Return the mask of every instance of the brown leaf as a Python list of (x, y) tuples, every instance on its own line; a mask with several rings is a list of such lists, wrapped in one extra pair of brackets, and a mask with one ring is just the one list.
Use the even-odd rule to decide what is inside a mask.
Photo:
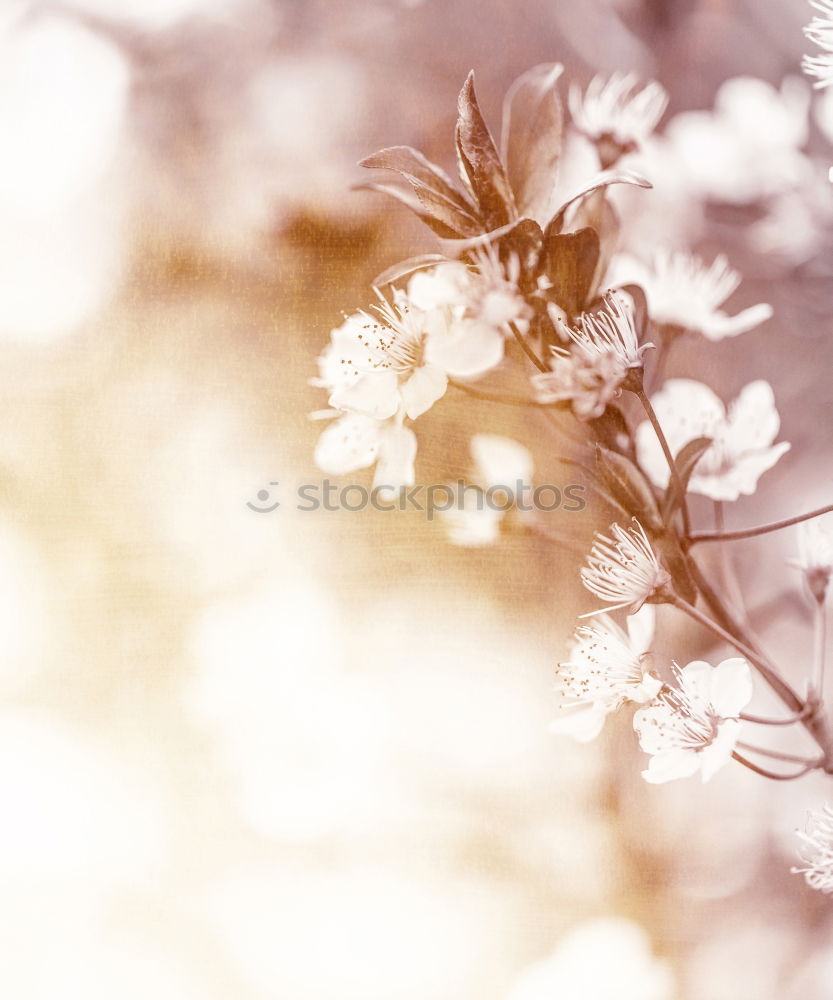
[(512, 191), (492, 137), (479, 108), (474, 89), (474, 75), (471, 71), (458, 98), (458, 118), (455, 135), (461, 172), (477, 200), (481, 217), (487, 229), (497, 228), (515, 219), (517, 215)]
[(551, 201), (555, 186), (562, 143), (563, 115), (562, 104), (555, 85), (564, 69), (560, 64), (542, 64), (531, 69), (515, 80), (508, 91), (504, 102), (501, 149), (506, 171), (520, 213), (530, 216), (543, 225), (553, 212)]
[(459, 238), (461, 234), (441, 219), (436, 218), (423, 204), (413, 191), (405, 190), (393, 184), (379, 182), (353, 185), (353, 190), (364, 190), (377, 192), (385, 194), (399, 201), (413, 212), (440, 237), (452, 239)]
[(579, 205), (587, 197), (613, 184), (622, 183), (648, 188), (653, 186), (649, 181), (632, 171), (628, 170), (620, 171), (604, 171), (597, 175), (595, 179), (565, 202), (548, 224), (546, 228), (555, 232), (559, 232), (563, 230), (568, 209), (575, 205)]
[(594, 229), (584, 228), (575, 233), (563, 234), (545, 233), (540, 265), (541, 270), (552, 283), (553, 287), (551, 294), (559, 306), (571, 317), (583, 312), (588, 302), (599, 260), (599, 237)]

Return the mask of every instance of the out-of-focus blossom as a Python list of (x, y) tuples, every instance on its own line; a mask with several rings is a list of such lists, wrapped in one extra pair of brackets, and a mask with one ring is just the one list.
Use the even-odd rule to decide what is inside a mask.
[(358, 413), (346, 413), (337, 418), (322, 432), (317, 443), (314, 456), (316, 464), (323, 472), (333, 475), (342, 475), (375, 465), (374, 485), (396, 490), (403, 486), (414, 485), (414, 463), (417, 446), (415, 433), (395, 419), (382, 421)]
[(245, 5), (256, 7), (251, 0), (119, 0), (118, 4), (109, 0), (64, 0), (67, 6), (109, 21), (126, 22), (130, 25), (146, 30), (164, 30), (169, 29), (190, 18), (201, 17), (216, 20), (232, 14)]
[(443, 525), (452, 543), (464, 547), (478, 547), (491, 545), (499, 540), (502, 520), (524, 492), (531, 487), (533, 472), (533, 460), (530, 451), (515, 440), (503, 436), (481, 433), (473, 436), (470, 446), (473, 459), (472, 483), (463, 483), (447, 487), (454, 498), (452, 504), (446, 508), (439, 508)]
[[(687, 379), (670, 379), (652, 399), (653, 406), (672, 453), (676, 455), (689, 442), (699, 437), (709, 437), (714, 441), (697, 463), (689, 482), (689, 490), (720, 501), (735, 501), (742, 495), (755, 493), (759, 477), (773, 466), (791, 446), (785, 442), (772, 444), (779, 431), (780, 421), (770, 385), (762, 379), (748, 384), (728, 408), (706, 384)], [(653, 427), (647, 420), (636, 429), (637, 452), (642, 467), (657, 486), (665, 488), (670, 480), (668, 465)]]
[(613, 1000), (673, 1000), (677, 995), (673, 976), (668, 963), (655, 957), (647, 933), (637, 924), (624, 918), (604, 917), (584, 922), (565, 935), (551, 956), (534, 964), (522, 973), (510, 990), (507, 1000)]
[(665, 134), (682, 181), (702, 198), (735, 204), (750, 204), (792, 188), (804, 181), (812, 172), (811, 163), (801, 150), (808, 138), (809, 89), (801, 78), (787, 77), (778, 91), (765, 81), (750, 77), (737, 77), (723, 83), (716, 96), (714, 111), (693, 111), (680, 113), (667, 124)]
[(792, 563), (802, 571), (810, 594), (819, 602), (824, 602), (833, 569), (833, 515), (827, 515), (802, 522), (797, 527), (798, 557)]
[(43, 342), (72, 331), (88, 319), (109, 299), (119, 277), (123, 250), (121, 243), (125, 192), (113, 168), (124, 137), (130, 73), (126, 59), (118, 47), (103, 36), (57, 13), (41, 11), (8, 26), (0, 36), (0, 133), (5, 151), (0, 166), (0, 212), (3, 222), (0, 244), (0, 269), (4, 276), (4, 294), (0, 299), (0, 335)]
[(627, 634), (608, 614), (600, 615), (591, 625), (579, 625), (573, 639), (569, 660), (559, 664), (556, 673), (556, 685), (560, 712), (551, 727), (554, 732), (569, 735), (582, 742), (591, 741), (600, 733), (607, 716), (629, 701), (641, 704), (653, 700), (663, 684), (651, 671), (652, 663), (648, 650), (653, 639), (655, 615), (652, 605), (644, 605), (638, 612), (627, 619)]
[(820, 88), (826, 87), (833, 83), (833, 0), (811, 0), (811, 6), (821, 12), (821, 16), (816, 15), (804, 29), (805, 35), (823, 50), (822, 54), (812, 56), (804, 55), (802, 62), (802, 68), (808, 75), (816, 78), (815, 87)]
[(826, 803), (821, 810), (809, 811), (805, 830), (797, 832), (803, 844), (800, 854), (802, 865), (791, 869), (794, 873), (803, 874), (808, 885), (827, 894), (833, 893), (833, 808)]
[(648, 783), (662, 783), (700, 772), (704, 783), (730, 760), (739, 736), (740, 726), (739, 716), (751, 699), (753, 693), (751, 673), (747, 662), (741, 658), (730, 658), (713, 667), (705, 661), (693, 661), (681, 670), (675, 667), (675, 684), (664, 688), (654, 702), (636, 712), (633, 724), (642, 749), (651, 756), (648, 768), (641, 773)]
[(625, 153), (636, 150), (655, 129), (668, 104), (668, 94), (660, 84), (654, 81), (638, 91), (638, 77), (632, 73), (615, 73), (606, 80), (601, 76), (594, 77), (583, 94), (579, 85), (574, 82), (569, 89), (568, 102), (574, 125), (581, 132), (596, 143), (603, 168), (608, 168)]
[[(670, 575), (657, 558), (641, 524), (634, 517), (632, 527), (624, 529), (616, 523), (611, 526), (613, 539), (598, 533), (586, 565), (579, 571), (585, 587), (608, 604), (607, 610), (628, 609), (628, 614), (635, 614), (650, 598), (658, 598), (671, 579)], [(581, 617), (603, 613), (599, 611)]]
[(631, 255), (621, 254), (614, 259), (609, 280), (611, 284), (638, 283), (646, 293), (650, 315), (654, 322), (700, 333), (710, 340), (716, 341), (748, 331), (771, 317), (774, 310), (766, 303), (747, 308), (734, 316), (728, 315), (719, 308), (739, 286), (742, 275), (730, 267), (725, 256), (719, 255), (709, 267), (700, 258), (687, 253), (662, 250), (656, 253), (650, 267)]

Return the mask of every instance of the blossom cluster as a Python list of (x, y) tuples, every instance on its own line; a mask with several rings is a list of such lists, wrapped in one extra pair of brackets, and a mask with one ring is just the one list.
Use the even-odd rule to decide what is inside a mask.
[[(690, 377), (662, 379), (666, 360), (681, 337), (703, 350), (727, 338), (747, 335), (774, 314), (767, 303), (726, 310), (742, 279), (722, 253), (709, 262), (690, 251), (659, 247), (648, 260), (628, 249), (613, 202), (617, 186), (651, 187), (631, 163), (661, 122), (669, 98), (660, 84), (620, 74), (569, 89), (568, 123), (559, 94), (561, 65), (536, 66), (513, 83), (505, 100), (501, 141), (495, 142), (477, 101), (471, 74), (459, 96), (455, 145), (460, 183), (407, 145), (382, 149), (361, 165), (396, 177), (364, 185), (404, 203), (440, 238), (440, 252), (413, 258), (383, 274), (373, 307), (344, 317), (321, 356), (316, 384), (327, 392), (330, 419), (316, 448), (316, 461), (330, 475), (375, 466), (375, 483), (393, 489), (414, 483), (417, 440), (411, 426), (452, 388), (481, 400), (546, 410), (553, 419), (555, 454), (587, 470), (598, 500), (616, 517), (608, 533), (598, 533), (577, 576), (600, 605), (583, 616), (555, 676), (558, 708), (553, 730), (585, 742), (598, 736), (608, 716), (633, 705), (633, 728), (649, 761), (642, 774), (650, 785), (698, 774), (707, 782), (732, 759), (765, 778), (795, 778), (817, 768), (833, 774), (833, 743), (823, 710), (824, 634), (820, 632), (806, 698), (792, 688), (727, 602), (706, 579), (694, 546), (706, 542), (724, 544), (800, 522), (799, 565), (823, 631), (823, 609), (833, 565), (833, 541), (826, 522), (802, 518), (735, 533), (723, 531), (723, 507), (753, 493), (791, 447), (779, 437), (780, 421), (771, 385), (759, 378), (742, 385), (728, 405), (706, 384)], [(773, 724), (804, 725), (820, 753), (804, 758), (740, 741), (744, 729), (771, 721), (748, 714), (756, 677), (774, 691), (790, 714)], [(663, 660), (653, 649), (657, 604), (686, 615), (726, 649), (720, 662)], [(475, 484), (485, 490), (509, 468), (524, 483), (533, 476), (533, 455), (523, 444), (482, 432), (472, 442)], [(443, 521), (451, 542), (466, 546), (494, 544), (513, 517), (461, 506)], [(573, 190), (561, 185), (558, 174), (577, 139), (595, 149), (596, 170)], [(829, 860), (833, 834), (828, 816), (808, 841), (827, 860), (807, 862), (808, 882), (833, 891)], [(712, 531), (695, 526), (688, 502), (698, 495), (712, 500), (718, 518)], [(520, 520), (523, 529), (559, 541), (538, 512)], [(496, 374), (512, 368), (525, 395), (507, 397)]]

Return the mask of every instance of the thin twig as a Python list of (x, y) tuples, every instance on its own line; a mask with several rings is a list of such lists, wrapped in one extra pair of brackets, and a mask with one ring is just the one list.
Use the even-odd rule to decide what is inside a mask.
[(529, 345), (526, 339), (519, 331), (515, 323), (511, 322), (508, 325), (514, 337), (528, 358), (540, 372), (545, 373), (550, 370), (546, 364), (539, 358)]
[(689, 537), (689, 543), (693, 545), (699, 542), (730, 541), (741, 540), (755, 537), (782, 529), (820, 516), (827, 513), (833, 512), (833, 503), (813, 511), (779, 521), (750, 528), (726, 532), (694, 532)]
[(736, 751), (731, 755), (734, 759), (757, 774), (772, 780), (781, 781), (795, 780), (803, 776), (813, 770), (820, 765), (809, 765), (804, 767), (795, 773), (786, 775), (769, 771), (750, 761)]
[(476, 399), (484, 401), (519, 407), (527, 407), (539, 409), (548, 409), (553, 405), (539, 402), (535, 400), (520, 397), (502, 396), (482, 391), (459, 382), (449, 377), (448, 384), (454, 388)]
[(652, 405), (643, 387), (639, 386), (634, 390), (642, 405), (655, 432), (669, 468), (671, 479), (680, 495), (680, 508), (682, 516), (684, 537), (688, 538), (690, 534), (690, 521), (685, 492), (676, 464), (669, 445)]
[(755, 746), (742, 741), (738, 741), (737, 746), (741, 749), (777, 760), (808, 765), (813, 767), (817, 767), (823, 762), (823, 758), (808, 758), (783, 752)]
[(779, 719), (772, 719), (744, 713), (740, 713), (740, 718), (744, 721), (755, 724), (774, 726), (783, 726), (792, 725), (798, 722), (802, 722), (813, 713), (813, 709), (811, 705), (807, 704), (802, 710), (787, 718)]
[(823, 701), (823, 691), (825, 671), (827, 630), (826, 607), (824, 600), (815, 602), (814, 626), (814, 658), (813, 675), (811, 685), (811, 700), (819, 702)]

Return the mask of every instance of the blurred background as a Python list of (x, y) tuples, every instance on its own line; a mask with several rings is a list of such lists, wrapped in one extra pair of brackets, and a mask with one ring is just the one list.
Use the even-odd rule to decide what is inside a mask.
[[(0, 660), (0, 992), (18, 1000), (476, 1000), (827, 1000), (833, 987), (830, 904), (789, 872), (805, 810), (831, 793), (825, 778), (776, 785), (729, 767), (703, 788), (696, 780), (649, 788), (638, 775), (644, 763), (623, 716), (591, 747), (551, 735), (553, 669), (588, 598), (577, 587), (577, 556), (515, 532), (491, 548), (457, 549), (419, 513), (296, 512), (290, 499), (299, 484), (321, 482), (312, 460), (323, 393), (308, 384), (331, 327), (368, 300), (372, 277), (401, 258), (433, 248), (429, 232), (380, 197), (348, 190), (361, 177), (355, 161), (382, 145), (412, 144), (450, 168), (457, 91), (472, 67), (485, 116), (497, 127), (504, 89), (536, 62), (564, 61), (568, 80), (625, 69), (662, 82), (672, 97), (659, 137), (640, 165), (656, 189), (619, 195), (628, 249), (646, 253), (659, 243), (726, 255), (746, 276), (730, 310), (769, 300), (777, 314), (764, 328), (715, 346), (687, 345), (668, 372), (704, 378), (728, 399), (755, 377), (772, 380), (791, 452), (729, 519), (735, 527), (831, 501), (831, 341), (833, 105), (797, 75), (810, 8), (800, 0), (232, 0), (4, 0), (0, 13), (0, 477), (0, 616), (4, 654)], [(549, 482), (565, 481), (546, 456), (553, 445), (538, 417), (449, 396), (419, 422), (418, 480), (438, 483), (466, 472), (472, 432), (506, 433), (526, 443)], [(736, 569), (786, 670), (800, 683), (811, 638), (795, 572), (785, 568), (792, 536), (736, 546)], [(679, 661), (721, 654), (661, 612), (662, 641)], [(556, 528), (586, 543), (607, 513), (554, 514)], [(266, 488), (283, 506), (262, 515), (246, 505)]]

